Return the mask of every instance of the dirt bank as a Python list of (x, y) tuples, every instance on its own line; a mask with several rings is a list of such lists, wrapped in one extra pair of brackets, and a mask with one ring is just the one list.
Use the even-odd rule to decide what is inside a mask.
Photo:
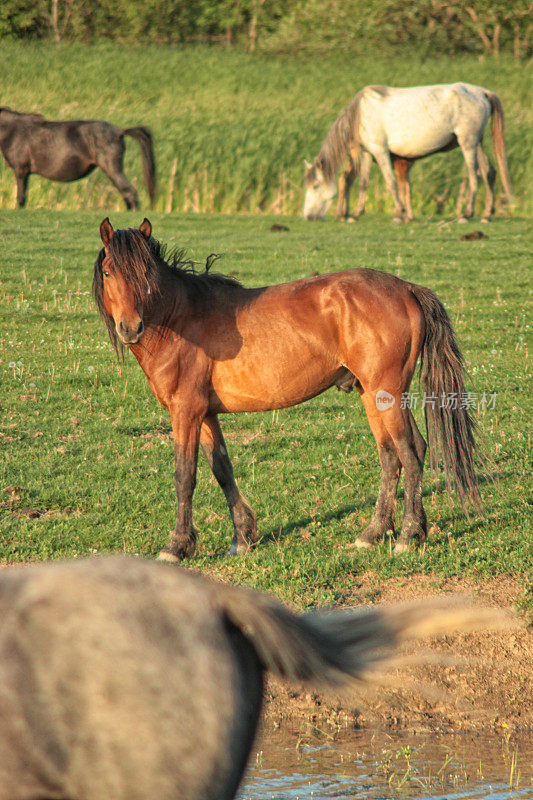
[[(427, 664), (420, 666), (392, 670), (387, 677), (392, 681), (394, 687), (355, 693), (341, 698), (322, 695), (303, 689), (295, 691), (276, 681), (271, 681), (267, 689), (266, 716), (273, 721), (298, 717), (330, 722), (335, 725), (351, 724), (361, 728), (368, 725), (395, 726), (417, 731), (426, 730), (480, 730), (490, 726), (511, 731), (533, 730), (533, 627), (522, 627), (516, 630), (482, 633), (449, 635), (439, 640), (410, 646), (408, 653), (420, 654), (430, 649), (443, 655), (446, 665)], [(380, 602), (392, 602), (438, 594), (467, 594), (486, 607), (511, 608), (524, 591), (519, 580), (505, 576), (481, 581), (452, 579), (444, 583), (442, 579), (423, 576), (412, 576), (378, 581), (373, 575), (361, 575), (348, 604), (356, 605)], [(397, 686), (406, 687), (409, 683), (412, 688), (397, 690)]]

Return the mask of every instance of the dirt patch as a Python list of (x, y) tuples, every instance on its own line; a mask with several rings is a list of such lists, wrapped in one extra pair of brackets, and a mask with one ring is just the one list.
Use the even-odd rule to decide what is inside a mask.
[[(533, 628), (525, 625), (513, 630), (448, 635), (440, 639), (409, 646), (404, 653), (422, 657), (429, 651), (439, 654), (440, 665), (433, 659), (422, 665), (392, 669), (385, 677), (386, 688), (373, 687), (335, 698), (302, 689), (296, 691), (277, 681), (270, 681), (267, 688), (266, 716), (274, 720), (304, 717), (339, 725), (400, 727), (414, 731), (434, 730), (479, 731), (491, 726), (509, 731), (533, 730)], [(347, 604), (355, 606), (384, 602), (388, 603), (438, 594), (465, 594), (474, 598), (481, 606), (511, 609), (524, 590), (522, 583), (513, 577), (501, 576), (489, 580), (457, 579), (446, 580), (424, 576), (379, 580), (371, 575), (361, 575)]]

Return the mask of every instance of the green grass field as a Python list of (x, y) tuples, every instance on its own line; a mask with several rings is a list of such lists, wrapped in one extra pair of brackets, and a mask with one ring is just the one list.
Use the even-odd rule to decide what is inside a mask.
[[(192, 212), (296, 213), (303, 206), (303, 158), (314, 158), (328, 129), (352, 97), (365, 84), (409, 85), (461, 81), (487, 86), (500, 96), (506, 115), (506, 134), (511, 175), (516, 196), (515, 215), (533, 213), (533, 116), (531, 64), (503, 57), (498, 61), (469, 56), (424, 58), (414, 53), (389, 57), (374, 54), (368, 57), (331, 56), (303, 57), (252, 55), (218, 49), (155, 46), (81, 45), (24, 44), (2, 40), (0, 67), (2, 78), (2, 104), (19, 110), (38, 111), (51, 118), (102, 118), (123, 127), (144, 123), (153, 130), (160, 181), (156, 209)], [(33, 176), (30, 181), (29, 206), (62, 209), (124, 209), (121, 198), (100, 170), (77, 184), (60, 185)], [(431, 157), (414, 166), (412, 178), (414, 213), (435, 214), (437, 196), (445, 195), (445, 213), (453, 211), (464, 166), (459, 150)], [(368, 201), (369, 212), (391, 214), (392, 205), (379, 170), (374, 165)], [(0, 158), (0, 209), (14, 206), (14, 175)], [(126, 175), (141, 189), (141, 167), (137, 142), (127, 140)], [(487, 131), (487, 148), (490, 153), (491, 134)]]
[[(339, 603), (350, 594), (357, 573), (369, 570), (382, 577), (417, 572), (439, 574), (444, 582), (451, 575), (487, 576), (510, 573), (526, 576), (533, 563), (531, 527), (526, 503), (529, 474), (531, 400), (527, 337), (530, 296), (527, 283), (531, 244), (527, 219), (497, 220), (483, 229), (488, 238), (471, 242), (461, 241), (461, 234), (476, 228), (428, 218), (399, 228), (380, 215), (371, 215), (352, 226), (332, 220), (313, 224), (296, 217), (285, 217), (288, 232), (271, 232), (274, 217), (152, 213), (155, 236), (174, 245), (184, 246), (200, 263), (211, 251), (225, 254), (218, 268), (252, 286), (357, 266), (380, 268), (434, 288), (447, 306), (468, 362), (469, 388), (480, 398), (498, 392), (494, 409), (479, 410), (479, 418), (493, 465), (493, 480), (481, 483), (486, 514), (466, 519), (459, 507), (450, 505), (441, 478), (432, 483), (428, 470), (424, 483), (427, 518), (437, 529), (424, 547), (399, 558), (391, 555), (389, 542), (368, 553), (348, 548), (371, 514), (379, 477), (378, 455), (359, 398), (332, 390), (300, 407), (277, 412), (224, 417), (222, 421), (238, 483), (257, 512), (262, 540), (244, 559), (225, 557), (231, 538), (231, 524), (222, 495), (201, 455), (194, 509), (201, 540), (192, 566), (271, 591), (303, 607), (324, 603)], [(117, 550), (152, 557), (166, 541), (174, 522), (173, 456), (168, 415), (155, 401), (135, 360), (128, 354), (124, 365), (118, 364), (91, 298), (92, 269), (99, 246), (100, 211), (1, 210), (0, 315), (1, 446), (0, 473), (0, 559), (5, 562), (63, 558)], [(116, 227), (138, 226), (143, 214), (110, 213)]]

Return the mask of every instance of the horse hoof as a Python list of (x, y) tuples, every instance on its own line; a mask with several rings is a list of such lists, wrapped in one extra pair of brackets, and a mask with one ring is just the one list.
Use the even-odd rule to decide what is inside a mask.
[(354, 542), (348, 545), (348, 548), (353, 548), (371, 550), (374, 548), (374, 544), (370, 542), (363, 539), (357, 538)]
[(480, 220), (480, 222), (483, 224), (488, 224), (490, 222), (490, 218), (487, 217), (486, 219), (485, 217)]
[(243, 556), (247, 554), (253, 546), (253, 543), (247, 544), (238, 544), (232, 543), (227, 553), (228, 556), (235, 556), (239, 555)]
[(403, 218), (399, 217), (394, 217), (393, 220), (393, 224), (398, 224), (398, 225), (403, 223)]
[(460, 224), (466, 224), (468, 221), (469, 220), (465, 217), (460, 217), (457, 219), (457, 223)]
[(399, 540), (395, 544), (393, 553), (394, 552), (395, 555), (399, 555), (408, 552), (411, 548), (411, 542), (403, 542)]
[(163, 550), (158, 553), (156, 560), (169, 563), (178, 563), (182, 560), (179, 557), (166, 551)]

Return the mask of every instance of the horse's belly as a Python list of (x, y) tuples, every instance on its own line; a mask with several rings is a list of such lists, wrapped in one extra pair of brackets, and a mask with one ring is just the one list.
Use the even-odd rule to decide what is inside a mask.
[(443, 150), (448, 149), (455, 139), (454, 133), (447, 127), (443, 130), (431, 125), (424, 129), (410, 130), (407, 127), (407, 132), (400, 133), (393, 129), (388, 136), (388, 148), (391, 153), (404, 158), (419, 158)]
[(90, 163), (83, 157), (79, 157), (75, 155), (70, 155), (64, 158), (48, 160), (38, 158), (33, 160), (32, 171), (39, 174), (48, 179), (63, 182), (70, 182), (80, 179), (84, 177), (94, 170), (95, 164)]
[(447, 148), (454, 137), (453, 109), (440, 98), (424, 92), (420, 97), (409, 97), (405, 94), (391, 97), (385, 104), (383, 111), (383, 121), (389, 151), (404, 158), (419, 158)]
[(342, 367), (317, 363), (297, 364), (284, 368), (284, 364), (274, 359), (266, 369), (263, 363), (259, 369), (249, 369), (233, 370), (223, 366), (214, 371), (212, 378), (212, 390), (210, 400), (210, 410), (214, 413), (228, 412), (263, 411), (290, 407), (306, 401), (330, 388), (346, 370)]

